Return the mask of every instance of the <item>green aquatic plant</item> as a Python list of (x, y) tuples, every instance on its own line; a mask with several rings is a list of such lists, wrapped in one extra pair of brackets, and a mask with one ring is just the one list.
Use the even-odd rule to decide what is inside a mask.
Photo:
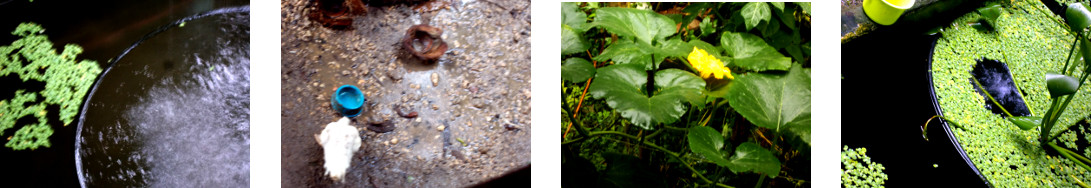
[[(809, 44), (803, 36), (809, 25), (809, 3), (748, 2), (744, 3), (613, 3), (606, 7), (595, 7), (599, 3), (562, 3), (562, 98), (562, 116), (565, 124), (563, 144), (580, 155), (566, 154), (564, 165), (596, 164), (592, 173), (600, 174), (583, 186), (597, 186), (652, 185), (673, 181), (674, 186), (707, 186), (730, 187), (734, 184), (755, 185), (805, 185), (807, 181), (794, 178), (793, 167), (807, 163), (810, 146), (810, 87)], [(679, 178), (656, 178), (651, 170), (626, 162), (625, 158), (646, 160), (660, 167), (659, 171)], [(619, 174), (653, 174), (649, 179), (614, 175)], [(668, 10), (682, 10), (678, 13), (662, 13)], [(630, 8), (651, 5), (648, 9)]]
[(6, 46), (0, 46), (0, 76), (17, 75), (23, 82), (32, 81), (45, 82), (45, 88), (37, 92), (31, 92), (24, 89), (17, 90), (13, 99), (0, 100), (0, 137), (4, 134), (4, 130), (15, 127), (17, 122), (23, 117), (32, 116), (37, 119), (37, 123), (24, 125), (7, 139), (5, 146), (15, 150), (34, 149), (51, 146), (48, 137), (54, 132), (46, 116), (51, 113), (46, 110), (47, 105), (55, 105), (59, 107), (59, 112), (55, 112), (64, 126), (71, 124), (77, 114), (84, 97), (99, 74), (102, 70), (95, 61), (85, 60), (77, 60), (76, 56), (82, 53), (82, 48), (74, 44), (68, 44), (64, 46), (64, 50), (59, 53), (53, 48), (53, 44), (44, 33), (45, 29), (36, 23), (22, 23), (13, 31), (12, 35), (23, 37)]
[[(851, 149), (847, 146), (843, 146), (841, 153), (841, 180), (843, 187), (883, 187), (889, 176), (884, 172), (885, 168), (882, 164), (872, 161), (870, 157), (866, 155), (867, 149), (862, 147), (860, 148)], [(939, 165), (933, 164), (934, 168)]]
[[(1050, 74), (1067, 75), (1075, 81), (1083, 73), (1087, 65), (1071, 55), (1081, 53), (1079, 40), (1087, 35), (1072, 30), (1083, 31), (1079, 25), (1052, 14), (1040, 0), (1020, 1), (992, 1), (1000, 4), (1009, 14), (997, 17), (994, 32), (982, 32), (962, 24), (982, 19), (983, 14), (967, 14), (958, 19), (943, 31), (942, 39), (936, 42), (931, 71), (937, 100), (943, 110), (942, 118), (952, 126), (962, 125), (957, 129), (951, 129), (951, 133), (958, 137), (959, 144), (991, 185), (999, 187), (1038, 187), (1053, 186), (1068, 187), (1075, 186), (1091, 177), (1089, 170), (1078, 164), (1079, 155), (1088, 156), (1090, 152), (1070, 153), (1063, 150), (1081, 151), (1085, 149), (1069, 147), (1068, 136), (1056, 136), (1071, 131), (1061, 124), (1075, 126), (1077, 120), (1088, 116), (1090, 107), (1089, 88), (1079, 88), (1076, 93), (1068, 94), (1056, 89), (1051, 92), (1049, 81), (1056, 82)], [(1009, 66), (1016, 88), (1021, 92), (1030, 114), (1024, 117), (993, 113), (983, 106), (995, 104), (990, 95), (982, 95), (976, 90), (973, 76), (970, 72), (975, 62), (982, 58), (1001, 60)], [(1066, 107), (1067, 111), (1058, 113), (1066, 100), (1072, 100)], [(1051, 118), (1055, 127), (1043, 127)], [(1055, 111), (1049, 116), (1044, 116), (1050, 111)]]

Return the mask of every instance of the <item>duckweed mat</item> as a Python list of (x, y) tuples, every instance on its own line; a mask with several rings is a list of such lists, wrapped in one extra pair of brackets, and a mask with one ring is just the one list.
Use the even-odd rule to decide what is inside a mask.
[[(1045, 86), (1044, 74), (1048, 71), (1059, 71), (1069, 53), (1074, 37), (1069, 31), (1062, 18), (1051, 13), (1040, 0), (1019, 0), (1015, 1), (989, 1), (1001, 4), (1004, 10), (994, 25), (996, 31), (983, 31), (972, 28), (968, 24), (982, 19), (977, 12), (964, 15), (947, 27), (935, 47), (931, 70), (937, 99), (947, 118), (960, 124), (967, 129), (951, 128), (969, 157), (995, 187), (1033, 187), (1052, 186), (1071, 187), (1076, 186), (1078, 181), (1088, 182), (1091, 178), (1091, 172), (1056, 154), (1047, 154), (1039, 142), (1039, 130), (1023, 131), (1005, 119), (1005, 115), (992, 113), (985, 106), (988, 99), (975, 93), (970, 72), (977, 60), (987, 58), (1005, 62), (1011, 70), (1016, 85), (1023, 94), (1033, 116), (1042, 116), (1050, 105), (1049, 94)], [(1091, 87), (1083, 87), (1059, 121), (1053, 133), (1060, 132), (1091, 114)], [(1075, 139), (1066, 139), (1062, 136), (1060, 145), (1076, 146), (1075, 142), (1088, 142)], [(1091, 156), (1088, 148), (1068, 148), (1087, 156)], [(1076, 70), (1084, 70), (1076, 55), (1072, 63), (1077, 63)]]

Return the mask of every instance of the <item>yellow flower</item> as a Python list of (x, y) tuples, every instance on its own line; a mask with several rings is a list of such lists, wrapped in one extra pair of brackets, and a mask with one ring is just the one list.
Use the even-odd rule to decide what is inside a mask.
[(694, 47), (694, 50), (689, 54), (688, 59), (691, 66), (698, 71), (701, 77), (705, 79), (708, 79), (714, 76), (717, 79), (722, 79), (725, 77), (728, 79), (734, 79), (729, 69), (725, 67), (721, 61), (715, 57), (710, 55), (705, 51)]

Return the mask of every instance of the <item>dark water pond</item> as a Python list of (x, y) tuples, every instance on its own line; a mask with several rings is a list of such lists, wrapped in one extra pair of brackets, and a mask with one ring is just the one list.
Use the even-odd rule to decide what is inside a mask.
[[(83, 139), (85, 155), (110, 153), (106, 155), (84, 157), (86, 178), (96, 180), (91, 186), (136, 186), (209, 185), (248, 185), (249, 137), (248, 107), (249, 93), (249, 19), (246, 13), (191, 21), (184, 27), (172, 29), (153, 38), (132, 50), (104, 80), (95, 101), (90, 104), (97, 109), (88, 110), (88, 121)], [(0, 2), (0, 34), (0, 44), (7, 44), (16, 39), (7, 33), (23, 22), (34, 22), (42, 25), (56, 47), (71, 43), (83, 46), (85, 52), (77, 58), (98, 61), (101, 67), (143, 36), (166, 24), (190, 15), (223, 7), (246, 5), (247, 1), (182, 0), (178, 1), (20, 1)], [(50, 138), (52, 146), (31, 151), (13, 151), (8, 148), (0, 148), (0, 164), (13, 170), (1, 177), (5, 187), (76, 187), (81, 185), (77, 174), (76, 143), (77, 122), (63, 127), (52, 114), (50, 121), (55, 132)], [(32, 90), (42, 88), (43, 83), (25, 83), (8, 77), (0, 78), (3, 85)], [(209, 166), (228, 169), (211, 172)], [(4, 130), (8, 136), (19, 128)], [(57, 107), (51, 105), (47, 110), (56, 111)], [(144, 161), (137, 165), (130, 161)], [(116, 165), (105, 165), (111, 160)], [(0, 98), (9, 95), (6, 91)]]
[(961, 156), (957, 145), (953, 145), (938, 122), (932, 124), (929, 131), (930, 141), (925, 141), (921, 134), (921, 126), (929, 118), (937, 113), (932, 102), (930, 79), (928, 75), (930, 54), (934, 37), (925, 35), (885, 32), (887, 33), (874, 33), (842, 45), (842, 63), (845, 67), (842, 83), (849, 91), (843, 93), (844, 103), (847, 120), (843, 122), (841, 143), (851, 148), (866, 147), (869, 155), (873, 161), (883, 164), (890, 179), (886, 181), (886, 185), (911, 186), (931, 186), (980, 187), (985, 185), (975, 172)]

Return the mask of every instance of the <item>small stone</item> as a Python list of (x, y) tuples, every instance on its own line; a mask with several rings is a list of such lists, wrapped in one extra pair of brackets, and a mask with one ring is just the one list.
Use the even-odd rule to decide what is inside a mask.
[(433, 84), (434, 87), (438, 86), (438, 84), (439, 78), (437, 73), (433, 72), (431, 75), (431, 80)]
[(398, 142), (398, 139), (396, 138), (392, 139), (390, 142), (391, 144), (395, 144), (395, 146)]
[(420, 87), (420, 85), (416, 84), (410, 84), (410, 88), (413, 89), (419, 89)]
[(437, 130), (442, 131), (445, 129), (445, 126), (441, 125), (439, 126), (437, 126)]
[(341, 72), (343, 76), (344, 75), (349, 75), (350, 72), (346, 70), (345, 70)]

